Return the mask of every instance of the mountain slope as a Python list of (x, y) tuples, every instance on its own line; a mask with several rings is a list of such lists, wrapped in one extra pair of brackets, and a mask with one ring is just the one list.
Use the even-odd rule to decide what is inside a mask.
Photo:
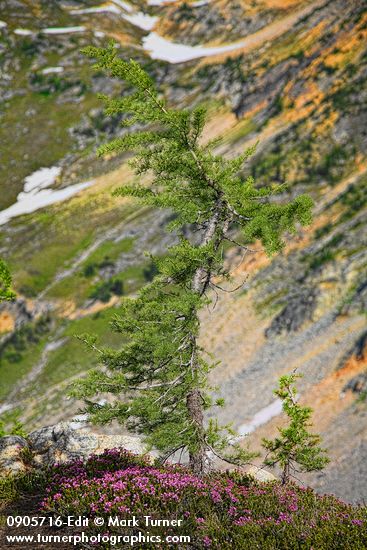
[[(121, 94), (121, 85), (91, 70), (90, 63), (78, 53), (87, 43), (104, 44), (110, 36), (119, 42), (121, 55), (138, 59), (151, 73), (173, 105), (205, 104), (210, 114), (205, 139), (218, 138), (218, 151), (230, 156), (259, 141), (256, 154), (243, 171), (254, 176), (259, 184), (288, 183), (287, 197), (307, 191), (315, 201), (313, 226), (297, 235), (289, 235), (284, 253), (269, 260), (254, 242), (255, 253), (248, 253), (244, 260), (236, 246), (228, 250), (228, 262), (234, 278), (227, 291), (243, 283), (243, 291), (221, 294), (214, 310), (203, 312), (203, 341), (221, 362), (213, 377), (228, 405), (221, 414), (222, 421), (232, 421), (241, 432), (252, 431), (250, 438), (256, 447), (262, 437), (271, 435), (282, 420), (272, 394), (278, 376), (296, 368), (304, 374), (300, 387), (300, 398), (316, 408), (315, 423), (330, 450), (331, 463), (325, 473), (305, 478), (314, 486), (355, 501), (367, 497), (367, 487), (361, 470), (366, 459), (365, 401), (356, 399), (367, 392), (366, 355), (367, 264), (366, 83), (367, 3), (359, 1), (281, 2), (272, 0), (248, 2), (175, 2), (154, 6), (144, 2), (108, 2), (97, 9), (93, 2), (26, 2), (7, 0), (1, 18), (4, 80), (1, 109), (1, 135), (4, 146), (1, 207), (10, 207), (24, 187), (24, 178), (40, 168), (58, 163), (58, 177), (47, 184), (54, 190), (70, 189), (77, 182), (89, 184), (72, 198), (9, 220), (0, 227), (0, 254), (10, 262), (19, 299), (16, 304), (1, 307), (1, 394), (7, 422), (18, 408), (27, 428), (73, 417), (80, 405), (65, 397), (69, 381), (96, 363), (93, 355), (83, 349), (73, 335), (93, 331), (107, 344), (119, 345), (107, 325), (123, 294), (131, 294), (154, 275), (154, 267), (142, 252), (148, 249), (162, 255), (175, 236), (164, 231), (170, 213), (148, 211), (111, 196), (112, 189), (134, 177), (127, 167), (125, 156), (95, 160), (95, 146), (123, 132), (119, 119), (106, 119), (95, 93)], [(160, 61), (171, 41), (182, 46), (172, 64)], [(70, 30), (47, 35), (46, 28)]]

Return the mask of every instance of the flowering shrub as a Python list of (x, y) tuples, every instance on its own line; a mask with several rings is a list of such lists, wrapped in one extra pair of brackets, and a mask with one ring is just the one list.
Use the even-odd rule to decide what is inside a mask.
[[(93, 456), (84, 464), (80, 461), (55, 466), (51, 473), (45, 497), (41, 504), (42, 511), (63, 515), (75, 515), (129, 518), (135, 516), (140, 519), (148, 515), (152, 518), (183, 519), (181, 527), (139, 527), (140, 531), (148, 530), (154, 533), (174, 534), (181, 533), (191, 536), (191, 543), (183, 548), (242, 549), (246, 550), (305, 549), (313, 550), (345, 549), (362, 550), (367, 548), (367, 509), (348, 505), (331, 496), (318, 496), (310, 488), (302, 488), (292, 484), (283, 486), (278, 483), (258, 483), (238, 472), (228, 473), (215, 473), (202, 478), (197, 477), (181, 466), (157, 466), (124, 450), (114, 448), (99, 456)], [(126, 528), (111, 526), (107, 529), (105, 524), (102, 533), (127, 533)], [(162, 546), (155, 544), (152, 548), (168, 548), (167, 544)]]

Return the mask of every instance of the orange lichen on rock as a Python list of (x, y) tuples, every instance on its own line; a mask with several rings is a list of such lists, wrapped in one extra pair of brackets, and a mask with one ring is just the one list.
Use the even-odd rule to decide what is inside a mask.
[[(300, 404), (311, 406), (314, 411), (313, 420), (315, 432), (326, 433), (333, 422), (355, 401), (356, 397), (352, 392), (344, 393), (343, 389), (352, 378), (364, 371), (367, 365), (367, 358), (365, 353), (363, 358), (358, 359), (354, 355), (347, 360), (342, 368), (336, 370), (325, 376), (323, 380), (307, 389), (307, 391), (300, 399)], [(254, 450), (260, 450), (260, 444), (262, 437), (272, 438), (276, 435), (278, 428), (286, 425), (286, 418), (283, 414), (274, 418), (264, 425), (257, 429), (255, 433), (249, 436), (246, 440)], [(298, 362), (299, 369), (302, 373), (302, 364), (309, 359), (309, 355), (302, 358), (302, 362)], [(333, 341), (329, 340), (322, 343), (325, 349), (333, 345)], [(356, 328), (363, 328), (363, 320), (359, 319), (355, 324)], [(321, 351), (315, 348), (312, 352), (315, 356)], [(286, 372), (289, 372), (294, 365), (288, 365)]]
[(339, 112), (335, 111), (329, 111), (327, 116), (323, 117), (319, 124), (315, 126), (315, 134), (318, 135), (324, 135), (330, 131), (335, 125), (335, 124), (339, 118), (340, 114)]
[(342, 368), (334, 372), (312, 388), (307, 397), (307, 401), (314, 409), (318, 411), (318, 421), (317, 430), (325, 431), (332, 420), (343, 410), (349, 406), (355, 399), (355, 395), (351, 392), (344, 394), (343, 389), (348, 382), (354, 377), (363, 371), (367, 366), (367, 356), (365, 352), (362, 358), (357, 358), (354, 354), (350, 357)]
[(205, 57), (199, 65), (199, 67), (209, 64), (217, 64), (223, 62), (228, 58), (238, 57), (242, 53), (246, 53), (262, 46), (268, 42), (277, 38), (283, 35), (291, 29), (296, 24), (298, 20), (305, 16), (318, 6), (322, 4), (322, 1), (316, 1), (297, 11), (294, 11), (282, 18), (277, 20), (265, 27), (241, 40), (238, 41), (238, 48), (234, 47), (233, 51), (229, 51), (221, 54)]
[(0, 315), (0, 333), (4, 333), (13, 331), (15, 327), (15, 321), (13, 317), (9, 312), (5, 311), (2, 311)]
[(364, 28), (367, 22), (367, 14), (365, 14), (357, 26), (352, 28), (349, 32), (344, 32), (329, 51), (326, 54), (324, 58), (324, 64), (328, 67), (335, 69), (352, 62), (356, 62), (360, 56), (365, 50), (365, 47), (367, 35), (367, 28)]
[[(303, 51), (305, 56), (311, 57), (314, 54), (319, 52), (320, 43), (319, 42), (323, 35), (327, 22), (323, 20), (318, 23), (317, 25), (298, 34), (296, 38), (293, 40), (293, 44), (296, 43), (299, 49)], [(318, 63), (318, 55), (313, 63)], [(308, 66), (308, 68), (313, 65), (312, 64)], [(306, 75), (307, 68), (305, 72)]]
[(258, 113), (260, 112), (268, 106), (269, 101), (268, 99), (264, 99), (255, 105), (251, 108), (244, 112), (243, 117), (244, 118), (249, 119), (253, 117)]
[(104, 302), (98, 301), (94, 303), (89, 307), (83, 308), (74, 308), (74, 310), (70, 312), (67, 316), (70, 320), (74, 320), (78, 319), (98, 313), (104, 310), (112, 307), (118, 304), (121, 299), (117, 296), (112, 296), (108, 302)]

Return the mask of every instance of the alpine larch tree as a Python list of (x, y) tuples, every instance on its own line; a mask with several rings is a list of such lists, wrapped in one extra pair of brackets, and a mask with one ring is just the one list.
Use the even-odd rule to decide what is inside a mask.
[[(90, 419), (97, 423), (108, 423), (115, 418), (135, 433), (144, 434), (146, 442), (159, 450), (164, 460), (179, 450), (188, 452), (190, 468), (198, 474), (205, 472), (211, 452), (239, 465), (249, 459), (249, 453), (237, 444), (230, 445), (232, 433), (229, 427), (221, 427), (214, 421), (205, 422), (204, 413), (213, 404), (206, 376), (216, 363), (198, 344), (199, 327), (199, 310), (211, 300), (208, 294), (218, 278), (229, 276), (224, 267), (223, 250), (226, 240), (231, 240), (230, 228), (237, 227), (245, 243), (259, 239), (269, 255), (283, 248), (282, 233), (296, 231), (296, 224), (309, 224), (311, 217), (312, 199), (302, 195), (285, 204), (275, 198), (285, 190), (282, 186), (256, 187), (252, 176), (245, 179), (239, 175), (244, 163), (253, 151), (249, 149), (232, 161), (214, 153), (214, 142), (203, 144), (201, 138), (207, 113), (202, 106), (180, 110), (172, 108), (158, 92), (150, 77), (135, 60), (125, 61), (117, 57), (113, 44), (107, 48), (88, 47), (83, 52), (97, 61), (95, 67), (126, 83), (126, 96), (116, 99), (103, 96), (107, 115), (124, 114), (124, 126), (139, 125), (142, 130), (129, 132), (100, 148), (99, 155), (132, 151), (136, 154), (130, 162), (138, 176), (148, 173), (151, 178), (138, 178), (135, 184), (123, 186), (116, 190), (116, 195), (133, 197), (151, 207), (168, 209), (175, 215), (169, 229), (176, 231), (180, 237), (163, 258), (154, 258), (158, 272), (152, 282), (141, 289), (137, 297), (124, 299), (120, 310), (112, 322), (112, 329), (121, 334), (122, 347), (117, 350), (101, 348), (92, 336), (84, 336), (84, 341), (98, 352), (102, 367), (91, 372), (77, 383), (74, 395), (85, 398)], [(108, 392), (117, 398), (104, 404), (93, 401), (96, 396)], [(200, 240), (184, 238), (184, 229), (189, 226), (200, 235)], [(222, 406), (222, 399), (214, 404)]]
[(322, 470), (329, 462), (326, 451), (320, 447), (321, 437), (317, 434), (312, 433), (308, 430), (312, 425), (310, 421), (313, 410), (307, 406), (303, 406), (297, 402), (297, 390), (294, 382), (302, 375), (294, 374), (282, 376), (279, 380), (279, 388), (273, 393), (282, 400), (283, 411), (287, 416), (290, 422), (284, 427), (278, 428), (279, 436), (275, 437), (274, 440), (263, 439), (262, 445), (268, 452), (264, 464), (271, 467), (279, 465), (282, 471), (282, 484), (287, 483), (294, 474), (300, 472), (309, 472)]

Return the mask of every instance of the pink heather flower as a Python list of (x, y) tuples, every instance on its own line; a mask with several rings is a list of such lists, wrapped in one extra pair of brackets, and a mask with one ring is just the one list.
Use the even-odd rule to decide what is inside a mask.
[(196, 522), (199, 524), (201, 524), (205, 523), (205, 519), (200, 517), (198, 518), (196, 518)]
[(222, 500), (220, 493), (216, 490), (215, 489), (211, 491), (211, 495), (212, 499), (215, 503), (221, 502)]
[[(263, 484), (245, 487), (233, 479), (222, 476), (198, 478), (183, 467), (178, 465), (162, 468), (146, 464), (139, 460), (137, 464), (133, 455), (120, 450), (107, 451), (103, 456), (91, 458), (85, 463), (77, 461), (55, 467), (50, 485), (42, 502), (40, 511), (54, 511), (70, 508), (70, 513), (101, 514), (120, 515), (150, 513), (153, 507), (159, 504), (169, 515), (179, 505), (179, 512), (184, 519), (192, 518), (196, 524), (196, 530), (202, 535), (202, 548), (215, 546), (215, 534), (210, 533), (210, 538), (203, 534), (207, 532), (205, 516), (197, 518), (193, 508), (190, 513), (190, 505), (183, 504), (197, 497), (202, 498), (216, 508), (219, 514), (228, 514), (231, 524), (229, 528), (235, 530), (237, 526), (270, 526), (276, 532), (281, 532), (293, 522), (296, 512), (301, 522), (300, 540), (307, 540), (309, 535), (308, 530), (317, 523), (305, 514), (303, 499), (305, 493), (313, 494), (311, 489), (304, 488), (282, 487), (278, 484), (268, 488)], [(356, 519), (351, 507), (332, 497), (319, 497), (314, 495), (318, 502), (322, 502), (322, 506), (316, 510), (316, 521), (327, 521), (347, 525), (356, 533), (366, 523), (360, 519)], [(262, 506), (269, 498), (274, 505), (265, 518)], [(250, 510), (244, 508), (254, 502), (253, 517)]]
[(243, 517), (243, 516), (234, 521), (234, 524), (239, 526), (243, 525), (247, 523), (249, 523), (253, 520), (249, 517)]
[(291, 523), (292, 521), (292, 519), (290, 515), (286, 513), (282, 512), (279, 515), (278, 521), (282, 522)]

